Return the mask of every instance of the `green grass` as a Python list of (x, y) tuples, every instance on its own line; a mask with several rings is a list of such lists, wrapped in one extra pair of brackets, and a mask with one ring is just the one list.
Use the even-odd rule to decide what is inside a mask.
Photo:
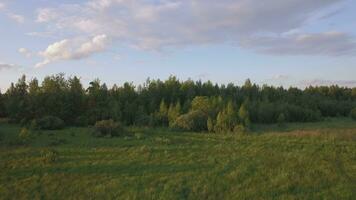
[[(58, 131), (45, 131), (31, 135), (29, 141), (21, 142), (18, 138), (20, 126), (0, 123), (0, 199), (199, 199), (356, 199), (356, 123), (346, 119), (332, 119), (327, 121), (317, 123), (289, 124), (283, 127), (272, 125), (256, 125), (249, 136), (228, 135), (200, 133), (183, 133), (160, 129), (131, 128), (132, 134), (122, 138), (95, 138), (91, 136), (91, 130), (87, 128), (70, 128)], [(47, 151), (58, 151), (58, 160), (54, 162), (44, 162), (42, 153)]]

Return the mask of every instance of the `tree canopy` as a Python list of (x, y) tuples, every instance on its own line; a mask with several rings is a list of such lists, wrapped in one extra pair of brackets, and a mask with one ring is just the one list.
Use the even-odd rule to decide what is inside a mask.
[(302, 122), (318, 121), (325, 117), (350, 116), (351, 112), (356, 106), (356, 88), (348, 88), (335, 85), (329, 87), (325, 86), (312, 86), (302, 89), (293, 87), (289, 88), (276, 87), (264, 85), (261, 87), (247, 80), (243, 86), (238, 86), (233, 84), (223, 85), (214, 84), (209, 81), (205, 82), (188, 80), (182, 82), (173, 76), (164, 81), (147, 79), (145, 83), (137, 86), (127, 82), (121, 86), (115, 85), (110, 88), (104, 83), (97, 79), (90, 82), (88, 87), (84, 88), (79, 77), (66, 78), (64, 73), (45, 77), (41, 84), (36, 78), (28, 81), (24, 75), (16, 83), (12, 83), (5, 93), (0, 93), (0, 117), (6, 117), (15, 122), (28, 123), (32, 120), (50, 116), (56, 117), (63, 120), (66, 125), (93, 125), (98, 121), (111, 119), (127, 125), (162, 126), (178, 127), (189, 130), (210, 131), (233, 131), (236, 125), (242, 125), (247, 128), (252, 123), (267, 123)]

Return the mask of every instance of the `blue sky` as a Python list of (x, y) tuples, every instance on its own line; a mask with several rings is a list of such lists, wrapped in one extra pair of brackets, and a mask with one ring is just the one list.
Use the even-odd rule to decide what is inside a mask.
[(196, 80), (201, 79), (221, 83), (243, 83), (247, 77), (260, 84), (266, 83), (276, 85), (303, 87), (307, 85), (324, 85), (337, 84), (352, 87), (356, 86), (355, 74), (356, 70), (356, 2), (352, 0), (271, 0), (267, 1), (253, 0), (79, 0), (29, 0), (25, 1), (15, 0), (0, 0), (0, 88), (4, 90), (24, 73), (29, 78), (36, 77), (41, 79), (45, 76), (62, 72), (69, 76), (77, 75), (86, 83), (98, 77), (109, 85), (126, 82), (143, 83), (147, 77), (165, 79), (170, 75), (174, 75), (183, 80), (190, 78)]

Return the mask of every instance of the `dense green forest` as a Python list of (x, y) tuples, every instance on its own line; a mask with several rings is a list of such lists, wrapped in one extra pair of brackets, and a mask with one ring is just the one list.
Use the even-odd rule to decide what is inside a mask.
[(126, 125), (145, 126), (162, 126), (192, 131), (227, 132), (248, 129), (251, 123), (267, 123), (306, 122), (319, 121), (327, 117), (352, 116), (352, 111), (356, 106), (356, 88), (350, 88), (335, 86), (308, 87), (304, 89), (276, 87), (265, 85), (261, 86), (254, 84), (248, 79), (243, 86), (237, 86), (233, 84), (220, 85), (210, 82), (194, 81), (190, 80), (182, 81), (173, 76), (164, 81), (148, 79), (144, 84), (136, 86), (131, 83), (125, 83), (121, 86), (115, 85), (111, 88), (97, 80), (90, 82), (88, 88), (84, 88), (79, 78), (75, 76), (66, 78), (64, 73), (45, 77), (41, 84), (36, 78), (27, 81), (24, 75), (17, 82), (12, 84), (4, 94), (0, 94), (0, 117), (7, 117), (13, 122), (27, 125), (32, 123), (50, 119), (68, 126), (85, 126), (92, 125), (101, 120), (112, 120)]

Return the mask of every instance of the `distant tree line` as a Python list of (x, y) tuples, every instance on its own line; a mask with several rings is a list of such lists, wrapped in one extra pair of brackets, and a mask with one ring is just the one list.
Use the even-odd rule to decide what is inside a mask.
[(59, 118), (67, 126), (83, 126), (92, 125), (101, 120), (113, 120), (127, 125), (148, 126), (162, 126), (185, 130), (218, 132), (235, 131), (242, 131), (250, 127), (251, 123), (273, 123), (296, 122), (307, 122), (318, 121), (325, 117), (350, 116), (356, 105), (356, 88), (340, 87), (336, 85), (332, 86), (309, 87), (305, 89), (276, 87), (265, 85), (259, 86), (246, 79), (244, 86), (237, 86), (233, 84), (222, 85), (214, 84), (209, 81), (205, 82), (188, 80), (182, 82), (173, 76), (164, 81), (148, 79), (144, 84), (136, 86), (127, 82), (120, 86), (115, 85), (110, 88), (98, 79), (91, 82), (86, 90), (77, 76), (65, 78), (64, 73), (45, 77), (41, 84), (36, 78), (28, 81), (24, 75), (2, 95), (0, 91), (0, 117), (5, 117), (16, 123), (28, 124), (35, 120), (51, 119), (55, 123)]

